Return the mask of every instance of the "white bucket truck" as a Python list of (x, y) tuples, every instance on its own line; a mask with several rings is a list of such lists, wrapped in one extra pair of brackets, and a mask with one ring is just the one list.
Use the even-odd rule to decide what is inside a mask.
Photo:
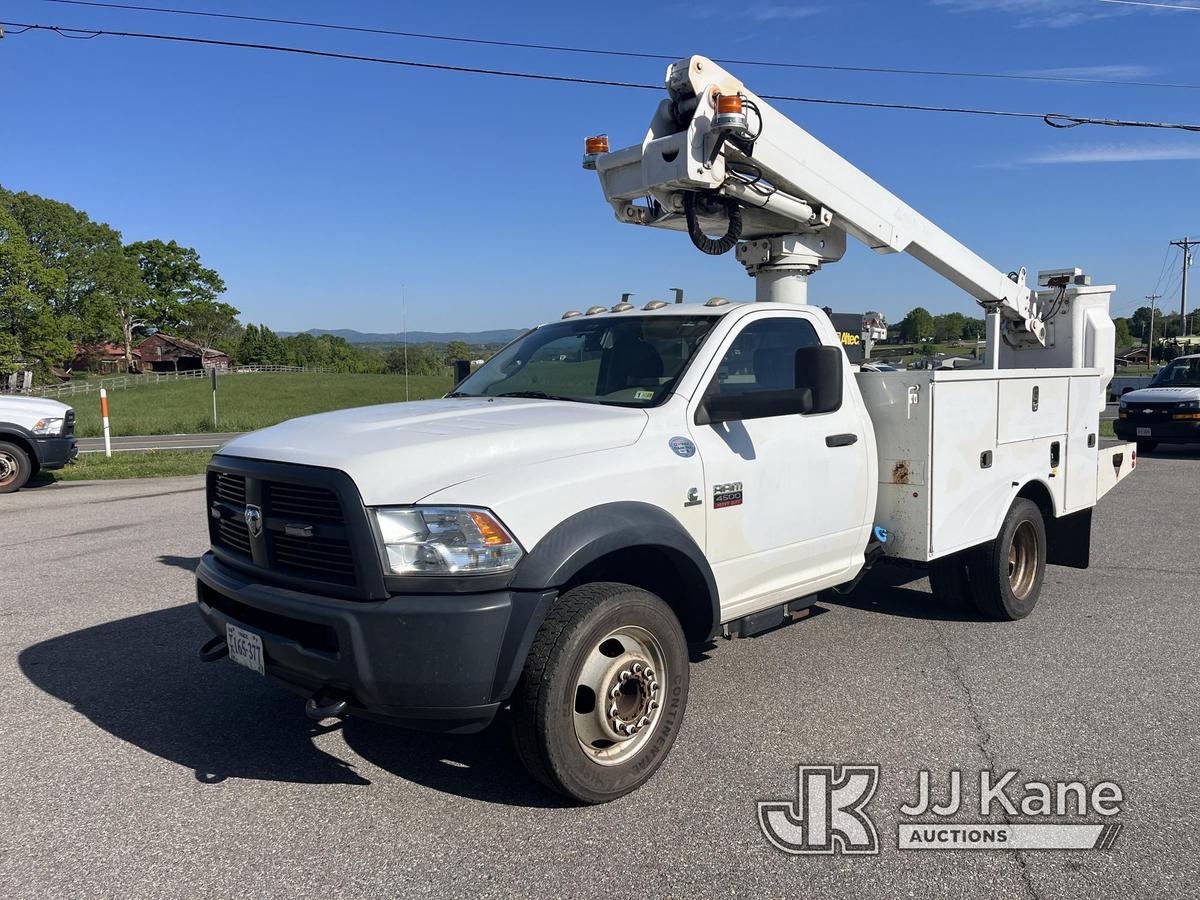
[[(686, 231), (706, 253), (732, 251), (756, 281), (758, 302), (598, 307), (572, 312), (519, 338), (440, 400), (361, 408), (294, 420), (232, 441), (215, 457), (207, 478), (211, 548), (197, 570), (199, 609), (216, 634), (200, 651), (206, 660), (227, 656), (305, 695), (311, 716), (359, 715), (448, 732), (480, 730), (507, 706), (519, 755), (536, 779), (584, 803), (609, 801), (643, 784), (663, 762), (678, 732), (688, 695), (688, 642), (770, 628), (826, 591), (853, 586), (869, 564), (885, 556), (929, 566), (935, 591), (999, 620), (1026, 617), (1038, 599), (1047, 562), (1086, 567), (1093, 504), (1136, 464), (1131, 445), (1100, 448), (1099, 416), (1114, 360), (1109, 287), (1095, 286), (1077, 269), (1043, 272), (1037, 290), (995, 269), (783, 116), (711, 61), (696, 55), (668, 68), (667, 92), (642, 143), (609, 154), (605, 140), (589, 139), (586, 158), (621, 222)], [(808, 276), (842, 256), (849, 235), (882, 253), (909, 252), (976, 298), (988, 312), (988, 360), (981, 370), (856, 373), (826, 313), (805, 303)]]

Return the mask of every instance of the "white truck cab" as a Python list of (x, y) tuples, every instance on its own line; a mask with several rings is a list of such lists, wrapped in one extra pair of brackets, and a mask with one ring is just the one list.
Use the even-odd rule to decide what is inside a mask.
[(1151, 452), (1161, 443), (1175, 444), (1200, 443), (1200, 355), (1179, 356), (1159, 371), (1147, 387), (1125, 393), (1120, 397), (1118, 416), (1113, 428), (1120, 439), (1135, 441), (1140, 452)]
[[(1025, 617), (1038, 600), (1047, 563), (1087, 566), (1092, 506), (1136, 464), (1132, 446), (1099, 447), (1099, 416), (1113, 364), (1110, 293), (1075, 268), (1039, 273), (1037, 291), (993, 268), (768, 106), (710, 60), (692, 56), (667, 70), (667, 92), (643, 143), (607, 154), (607, 141), (589, 139), (585, 167), (594, 168), (620, 222), (685, 230), (696, 247), (713, 255), (732, 250), (756, 281), (757, 302), (595, 306), (526, 332), (439, 400), (356, 409), (298, 419), (234, 440), (215, 455), (207, 477), (211, 549), (197, 567), (198, 606), (215, 635), (200, 650), (203, 659), (230, 658), (307, 696), (310, 716), (358, 715), (447, 731), (478, 731), (509, 706), (517, 752), (534, 778), (583, 803), (607, 802), (640, 786), (661, 766), (678, 732), (688, 696), (688, 644), (774, 628), (829, 590), (849, 590), (872, 562), (888, 559), (929, 567), (934, 594), (1000, 620)], [(909, 252), (975, 296), (988, 310), (988, 361), (982, 370), (856, 373), (826, 312), (806, 304), (808, 276), (840, 257), (849, 234), (881, 252)]]
[(18, 491), (40, 470), (60, 469), (76, 458), (78, 453), (74, 434), (75, 414), (72, 408), (60, 402), (41, 398), (6, 395), (0, 395), (0, 494)]

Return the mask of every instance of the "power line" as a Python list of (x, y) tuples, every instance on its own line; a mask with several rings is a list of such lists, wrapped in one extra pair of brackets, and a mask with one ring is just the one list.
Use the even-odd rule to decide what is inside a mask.
[[(671, 55), (633, 51), (466, 37), (345, 24), (130, 4), (103, 2), (96, 0), (43, 0), (50, 3), (97, 8), (159, 13), (184, 16), (282, 25), (473, 45), (640, 59), (671, 62), (683, 58), (686, 54)], [(1081, 77), (1064, 75), (972, 72), (946, 70), (783, 62), (722, 58), (713, 60), (724, 65), (916, 76), (992, 79), (1200, 90), (1200, 84)]]
[[(1155, 2), (1145, 2), (1145, 0), (1100, 0), (1103, 2), (1124, 5), (1154, 8), (1173, 10), (1183, 10), (1200, 12), (1200, 6), (1193, 6), (1174, 4)], [(59, 0), (51, 0), (51, 2), (59, 2)]]
[[(2, 26), (20, 28), (26, 31), (45, 31), (74, 39), (90, 40), (100, 36), (116, 37), (277, 52), (306, 56), (391, 65), (412, 68), (542, 81), (661, 91), (662, 85), (572, 76), (535, 73), (388, 58), (288, 46), (177, 35), (115, 31), (87, 28), (70, 28), (27, 23), (0, 22)], [(1066, 115), (1058, 113), (1042, 113), (866, 101), (786, 95), (762, 94), (763, 99), (814, 104), (866, 108), (963, 114), (996, 117), (1039, 119), (1052, 127), (1064, 129), (1088, 124), (1110, 126), (1180, 130), (1200, 133), (1200, 124), (1166, 123)]]

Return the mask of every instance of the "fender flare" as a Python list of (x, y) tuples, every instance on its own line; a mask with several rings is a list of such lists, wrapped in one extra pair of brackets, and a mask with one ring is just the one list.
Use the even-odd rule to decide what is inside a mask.
[(28, 449), (30, 460), (35, 469), (41, 468), (41, 449), (37, 440), (31, 431), (13, 423), (3, 422), (0, 426), (0, 442), (9, 438), (16, 438), (19, 445)]
[(603, 504), (579, 512), (567, 518), (543, 537), (515, 570), (511, 586), (514, 590), (542, 590), (560, 587), (567, 583), (588, 565), (610, 553), (636, 547), (652, 547), (661, 549), (688, 562), (698, 576), (706, 596), (713, 632), (720, 621), (719, 594), (711, 567), (703, 552), (678, 520), (657, 506), (638, 501), (622, 501)]

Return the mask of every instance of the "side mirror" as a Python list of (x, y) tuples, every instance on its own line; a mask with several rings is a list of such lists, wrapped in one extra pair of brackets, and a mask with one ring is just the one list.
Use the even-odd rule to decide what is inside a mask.
[(803, 388), (728, 394), (715, 394), (706, 398), (697, 410), (695, 421), (697, 425), (704, 425), (761, 418), (808, 413), (812, 410), (813, 396), (811, 390)]
[(795, 357), (796, 384), (798, 388), (811, 391), (812, 407), (804, 412), (817, 414), (832, 412), (839, 409), (843, 401), (843, 378), (844, 352), (838, 347), (819, 345), (803, 347), (797, 350)]

